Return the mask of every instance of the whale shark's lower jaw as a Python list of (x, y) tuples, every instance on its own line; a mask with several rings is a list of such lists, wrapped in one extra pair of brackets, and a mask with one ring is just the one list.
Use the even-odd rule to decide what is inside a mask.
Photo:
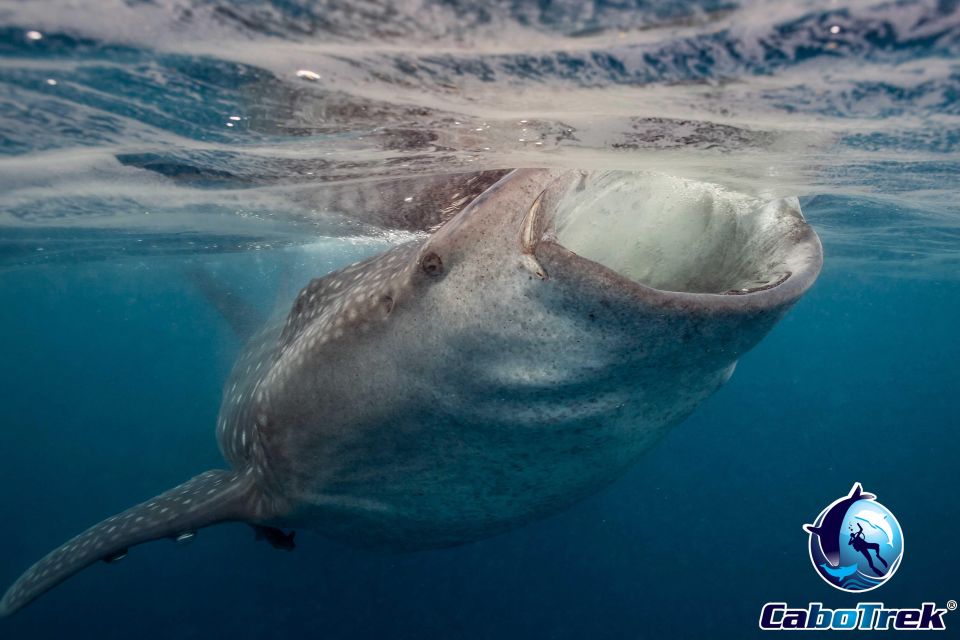
[[(535, 227), (540, 235), (539, 245), (556, 245), (593, 265), (578, 264), (576, 269), (609, 271), (605, 276), (631, 281), (634, 292), (666, 301), (682, 299), (720, 307), (770, 307), (796, 300), (814, 282), (823, 261), (819, 240), (802, 216), (797, 198), (787, 198), (768, 201), (714, 185), (670, 176), (613, 171), (571, 172), (558, 178), (542, 195), (528, 217), (527, 225)], [(742, 298), (728, 303), (718, 298), (722, 296)]]

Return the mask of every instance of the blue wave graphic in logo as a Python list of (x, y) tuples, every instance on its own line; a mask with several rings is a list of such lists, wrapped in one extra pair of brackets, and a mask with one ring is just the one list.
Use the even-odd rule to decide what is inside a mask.
[(856, 573), (858, 569), (857, 565), (842, 566), (835, 568), (831, 567), (829, 564), (823, 563), (820, 564), (820, 568), (834, 578), (843, 579)]

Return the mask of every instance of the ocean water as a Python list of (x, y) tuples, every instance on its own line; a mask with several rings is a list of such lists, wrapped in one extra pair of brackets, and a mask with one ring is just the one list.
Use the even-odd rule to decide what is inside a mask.
[[(197, 269), (213, 274), (260, 315), (285, 306), (309, 279), (423, 233), (390, 194), (413, 194), (453, 174), (524, 167), (610, 168), (671, 173), (770, 197), (796, 195), (824, 243), (825, 265), (819, 281), (765, 340), (741, 360), (732, 379), (613, 486), (563, 513), (491, 539), (443, 551), (395, 554), (359, 550), (301, 530), (293, 554), (272, 550), (241, 524), (206, 528), (186, 548), (162, 541), (136, 548), (124, 562), (83, 571), (0, 625), (0, 638), (258, 638), (288, 635), (336, 638), (742, 638), (757, 635), (760, 609), (768, 600), (841, 607), (868, 600), (901, 607), (958, 599), (960, 507), (955, 497), (960, 381), (960, 205), (960, 6), (955, 2), (344, 2), (175, 0), (151, 2), (8, 2), (0, 5), (0, 377), (4, 410), (0, 497), (0, 589), (34, 561), (92, 523), (222, 463), (213, 434), (222, 386), (242, 344), (189, 278)], [(905, 554), (896, 576), (867, 597), (834, 591), (811, 568), (803, 526), (858, 480), (895, 514), (904, 530)]]

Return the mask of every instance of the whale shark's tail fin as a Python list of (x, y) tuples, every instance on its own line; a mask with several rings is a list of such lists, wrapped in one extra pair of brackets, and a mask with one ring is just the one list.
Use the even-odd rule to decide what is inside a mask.
[(8, 616), (80, 570), (99, 560), (112, 561), (122, 558), (129, 547), (153, 540), (167, 537), (180, 540), (192, 536), (197, 529), (221, 522), (253, 519), (253, 505), (258, 496), (250, 475), (229, 471), (211, 470), (145, 502), (100, 522), (56, 549), (31, 567), (13, 584), (0, 601), (0, 617)]

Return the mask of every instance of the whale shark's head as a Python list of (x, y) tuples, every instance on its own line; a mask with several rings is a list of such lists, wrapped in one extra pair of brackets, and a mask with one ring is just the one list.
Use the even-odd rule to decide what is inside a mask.
[[(506, 177), (435, 234), (421, 249), (419, 260), (424, 273), (443, 277), (449, 303), (468, 296), (483, 299), (482, 305), (503, 306), (510, 297), (503, 294), (513, 283), (520, 299), (539, 297), (556, 312), (592, 318), (606, 316), (633, 333), (639, 317), (706, 318), (730, 320), (713, 323), (712, 334), (730, 328), (729, 334), (742, 334), (740, 343), (726, 346), (740, 352), (753, 345), (813, 283), (823, 262), (819, 238), (803, 218), (796, 198), (767, 200), (729, 190), (717, 185), (662, 175), (616, 171), (518, 170)], [(755, 319), (759, 324), (754, 332), (741, 329)]]

